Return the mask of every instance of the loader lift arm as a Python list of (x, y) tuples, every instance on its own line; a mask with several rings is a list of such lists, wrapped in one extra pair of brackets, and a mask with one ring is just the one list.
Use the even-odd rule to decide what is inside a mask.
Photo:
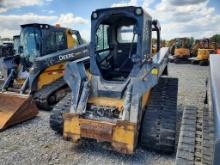
[(29, 78), (30, 93), (32, 93), (36, 91), (37, 90), (36, 85), (38, 75), (45, 69), (50, 66), (53, 65), (70, 61), (75, 61), (75, 60), (83, 62), (88, 63), (89, 59), (89, 45), (85, 44), (83, 45), (81, 45), (75, 48), (72, 48), (61, 51), (54, 53), (41, 57), (37, 58), (31, 70)]

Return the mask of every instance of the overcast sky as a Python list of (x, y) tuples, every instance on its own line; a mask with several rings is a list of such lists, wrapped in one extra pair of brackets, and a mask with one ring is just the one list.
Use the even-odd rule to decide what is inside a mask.
[(73, 0), (0, 0), (0, 36), (5, 37), (10, 37), (19, 34), (21, 24), (32, 23), (48, 23), (54, 25), (58, 23), (66, 27), (79, 30), (85, 39), (89, 40), (90, 36), (90, 16), (92, 11), (99, 8), (100, 8), (134, 5), (132, 6), (142, 6), (146, 11), (152, 15), (152, 17), (157, 19), (161, 22), (162, 30), (162, 39), (169, 39), (177, 37), (186, 37), (191, 36), (198, 38), (208, 37), (212, 35), (220, 32), (220, 0), (120, 0), (81, 0), (77, 1)]

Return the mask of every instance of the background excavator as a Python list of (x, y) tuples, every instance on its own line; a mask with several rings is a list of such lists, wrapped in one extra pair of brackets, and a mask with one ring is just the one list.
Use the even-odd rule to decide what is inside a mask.
[(75, 54), (75, 47), (79, 52), (85, 47), (80, 47), (82, 40), (78, 31), (68, 29), (57, 26), (53, 26), (46, 24), (34, 24), (21, 25), (21, 29), (20, 39), (18, 55), (4, 58), (2, 64), (6, 71), (5, 80), (2, 86), (2, 91), (0, 94), (0, 131), (14, 124), (24, 121), (33, 117), (38, 113), (38, 108), (50, 110), (54, 104), (58, 102), (61, 98), (65, 96), (67, 89), (66, 83), (63, 80), (63, 72), (67, 61), (75, 60), (81, 58), (81, 54)]
[[(64, 78), (68, 84), (72, 92), (68, 95), (55, 106), (51, 114), (50, 120), (51, 128), (57, 132), (63, 133), (64, 138), (71, 141), (76, 142), (82, 138), (89, 138), (97, 140), (99, 142), (109, 142), (114, 149), (119, 152), (129, 154), (133, 153), (138, 143), (147, 148), (155, 150), (160, 152), (171, 153), (175, 151), (176, 123), (176, 113), (178, 82), (177, 78), (171, 78), (167, 76), (168, 72), (167, 69), (169, 52), (169, 48), (160, 48), (160, 23), (156, 20), (152, 20), (151, 16), (144, 10), (140, 7), (131, 7), (125, 7), (101, 9), (94, 11), (91, 16), (91, 26), (90, 61), (90, 67), (89, 72), (86, 72), (84, 65), (81, 63), (72, 62), (67, 64), (65, 71)], [(152, 31), (156, 31), (157, 35), (157, 51), (154, 55), (152, 52)]]

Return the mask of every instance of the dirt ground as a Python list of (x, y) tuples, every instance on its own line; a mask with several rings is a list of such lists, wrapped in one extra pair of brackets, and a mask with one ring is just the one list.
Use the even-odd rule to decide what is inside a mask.
[[(75, 144), (63, 140), (62, 137), (54, 133), (49, 126), (49, 117), (50, 113), (41, 111), (38, 116), (34, 119), (8, 129), (0, 133), (0, 165), (11, 165), (15, 164), (17, 165), (42, 164), (40, 165), (49, 164), (89, 164), (93, 165), (102, 164), (124, 164), (139, 164), (172, 165), (175, 161), (175, 154), (171, 155), (163, 155), (153, 152), (147, 151), (139, 147), (133, 155), (124, 155), (113, 151), (107, 150), (101, 145), (88, 140), (84, 140), (77, 144)], [(205, 84), (208, 74), (208, 67), (185, 64), (170, 64), (169, 69), (169, 73), (171, 77), (179, 77), (178, 106), (178, 117), (179, 115), (178, 126), (179, 126), (182, 108), (187, 105), (192, 105), (198, 107), (203, 106), (203, 99), (205, 95)]]

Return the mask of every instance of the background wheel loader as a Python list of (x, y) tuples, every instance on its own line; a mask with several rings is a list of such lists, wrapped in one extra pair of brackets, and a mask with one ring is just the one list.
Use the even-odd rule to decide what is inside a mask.
[(171, 53), (173, 53), (173, 56), (170, 56), (170, 62), (181, 63), (188, 63), (188, 58), (190, 58), (191, 54), (190, 55), (190, 50), (192, 45), (189, 38), (176, 38), (174, 41), (173, 47), (172, 45), (171, 48)]
[(2, 86), (2, 91), (0, 94), (0, 131), (12, 125), (34, 117), (38, 112), (38, 108), (48, 110), (63, 97), (64, 97), (68, 89), (66, 84), (63, 79), (63, 75), (65, 64), (65, 62), (83, 58), (86, 52), (80, 52), (87, 48), (87, 46), (77, 46), (82, 44), (82, 40), (79, 32), (57, 26), (53, 26), (45, 24), (29, 24), (20, 26), (22, 27), (20, 36), (19, 55), (17, 55), (3, 59), (3, 64), (7, 73), (6, 78)]
[(196, 52), (197, 52), (196, 57), (194, 57), (190, 58), (191, 63), (194, 64), (198, 64), (202, 66), (206, 66), (209, 65), (209, 55), (215, 53), (215, 45), (211, 43), (209, 39), (203, 39), (199, 41), (199, 46), (196, 48), (198, 48), (197, 51), (193, 51)]
[[(122, 7), (120, 8), (114, 8), (100, 9), (93, 12), (91, 16), (90, 68), (89, 73), (86, 72), (83, 64), (74, 62), (69, 63), (66, 67), (64, 78), (73, 92), (68, 95), (55, 106), (51, 114), (50, 120), (51, 128), (57, 132), (62, 133), (65, 139), (76, 142), (82, 138), (88, 138), (95, 139), (99, 142), (109, 142), (116, 151), (128, 154), (133, 154), (138, 143), (145, 147), (161, 152), (172, 153), (175, 147), (176, 121), (176, 112), (178, 81), (176, 78), (171, 78), (167, 77), (167, 68), (169, 52), (167, 48), (160, 48), (160, 26), (158, 21), (152, 19), (150, 15), (140, 7)], [(157, 31), (157, 53), (153, 56), (152, 49), (152, 31)]]

